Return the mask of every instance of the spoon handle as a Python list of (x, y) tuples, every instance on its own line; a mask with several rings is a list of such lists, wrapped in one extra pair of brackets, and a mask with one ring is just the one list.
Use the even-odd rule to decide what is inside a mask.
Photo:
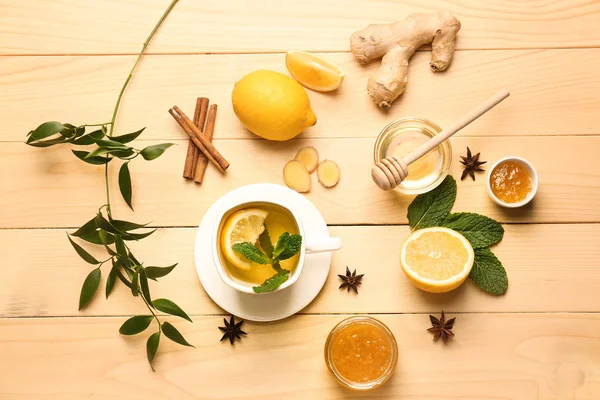
[(510, 95), (509, 90), (503, 89), (473, 109), (453, 124), (420, 146), (403, 158), (404, 164), (409, 165), (443, 142), (478, 118), (505, 99)]

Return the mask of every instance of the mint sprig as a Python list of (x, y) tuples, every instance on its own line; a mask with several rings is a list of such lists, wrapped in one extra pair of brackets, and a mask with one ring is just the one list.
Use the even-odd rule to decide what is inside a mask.
[(281, 234), (275, 246), (273, 247), (268, 231), (265, 226), (264, 230), (261, 234), (258, 241), (262, 250), (249, 242), (238, 243), (233, 245), (232, 249), (239, 253), (250, 261), (263, 265), (270, 264), (277, 273), (266, 280), (259, 286), (252, 287), (255, 293), (267, 293), (275, 290), (282, 284), (289, 279), (290, 271), (282, 268), (279, 263), (294, 256), (300, 251), (302, 243), (302, 236), (298, 234), (291, 234), (287, 232)]
[(407, 215), (410, 227), (414, 230), (422, 229), (428, 227), (440, 226), (455, 230), (463, 235), (471, 244), (475, 253), (474, 264), (469, 276), (480, 288), (491, 294), (498, 295), (506, 293), (508, 286), (508, 280), (506, 272), (498, 258), (489, 250), (488, 246), (498, 243), (503, 237), (504, 229), (498, 222), (488, 217), (474, 213), (450, 213), (455, 202), (457, 189), (456, 182), (452, 176), (448, 176), (438, 187), (431, 191), (417, 196), (409, 206)]

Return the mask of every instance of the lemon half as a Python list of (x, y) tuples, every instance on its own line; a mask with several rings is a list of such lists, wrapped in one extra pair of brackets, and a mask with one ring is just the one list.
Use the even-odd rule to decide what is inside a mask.
[(238, 243), (247, 242), (254, 244), (256, 243), (260, 235), (265, 230), (264, 222), (269, 212), (256, 208), (251, 208), (238, 211), (231, 215), (227, 220), (222, 230), (221, 239), (221, 247), (223, 254), (228, 261), (236, 267), (242, 269), (247, 270), (251, 268), (252, 262), (232, 249), (232, 246)]
[(469, 275), (474, 261), (474, 251), (468, 240), (461, 234), (451, 229), (439, 227), (433, 227), (416, 231), (409, 236), (404, 243), (401, 250), (401, 265), (406, 275), (416, 287), (427, 292), (440, 293), (451, 291), (461, 285)]

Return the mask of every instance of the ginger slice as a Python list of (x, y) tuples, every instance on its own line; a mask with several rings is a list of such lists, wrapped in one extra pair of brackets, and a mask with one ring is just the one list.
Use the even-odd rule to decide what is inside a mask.
[(319, 155), (316, 149), (312, 146), (308, 146), (300, 149), (297, 153), (294, 160), (300, 161), (304, 166), (307, 170), (310, 173), (314, 172), (318, 164), (319, 159)]
[(310, 191), (311, 185), (311, 179), (310, 174), (307, 170), (302, 162), (295, 160), (290, 160), (284, 167), (283, 172), (283, 176), (285, 184), (292, 189), (300, 193), (305, 193)]
[(336, 186), (340, 179), (340, 170), (338, 166), (334, 161), (328, 160), (324, 160), (318, 165), (317, 172), (319, 182), (328, 188)]

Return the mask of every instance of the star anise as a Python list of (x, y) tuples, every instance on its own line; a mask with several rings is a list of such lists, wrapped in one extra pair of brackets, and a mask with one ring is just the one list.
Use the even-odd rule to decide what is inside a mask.
[(432, 315), (429, 315), (432, 326), (431, 328), (427, 329), (429, 332), (434, 333), (433, 341), (436, 341), (440, 338), (442, 338), (443, 342), (447, 344), (448, 338), (453, 338), (455, 333), (451, 332), (456, 318), (452, 318), (446, 321), (444, 311), (442, 311), (440, 320)]
[(473, 157), (469, 147), (467, 147), (467, 157), (461, 156), (462, 161), (459, 162), (465, 166), (463, 172), (461, 176), (461, 181), (465, 179), (469, 174), (475, 181), (475, 172), (481, 172), (486, 171), (479, 167), (488, 162), (486, 161), (479, 161), (480, 153), (478, 153)]
[(348, 267), (346, 267), (346, 276), (338, 274), (338, 277), (344, 282), (338, 288), (341, 289), (347, 288), (347, 291), (353, 290), (358, 295), (358, 286), (362, 284), (361, 280), (365, 274), (356, 275), (356, 269), (351, 273)]
[(240, 335), (246, 335), (248, 334), (241, 329), (242, 324), (246, 321), (242, 320), (236, 324), (232, 314), (229, 323), (226, 318), (223, 319), (226, 327), (219, 327), (217, 328), (224, 332), (224, 334), (220, 340), (220, 342), (224, 340), (228, 338), (232, 346), (235, 339), (241, 340)]

